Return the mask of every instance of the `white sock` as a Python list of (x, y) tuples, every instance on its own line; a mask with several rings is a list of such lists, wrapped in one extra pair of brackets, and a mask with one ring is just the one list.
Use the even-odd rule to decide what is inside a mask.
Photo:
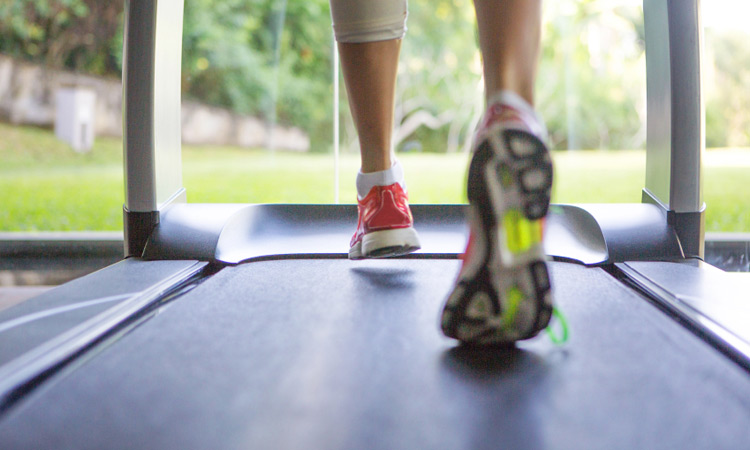
[(382, 171), (367, 173), (358, 172), (356, 182), (357, 191), (359, 199), (364, 198), (374, 186), (387, 186), (395, 183), (399, 183), (404, 191), (406, 191), (406, 187), (403, 169), (399, 161), (395, 161), (390, 168)]
[(502, 90), (492, 95), (488, 100), (488, 107), (497, 103), (504, 104), (516, 109), (522, 113), (527, 114), (534, 118), (541, 129), (543, 135), (546, 135), (546, 128), (543, 120), (533, 107), (522, 97), (513, 91), (507, 90)]

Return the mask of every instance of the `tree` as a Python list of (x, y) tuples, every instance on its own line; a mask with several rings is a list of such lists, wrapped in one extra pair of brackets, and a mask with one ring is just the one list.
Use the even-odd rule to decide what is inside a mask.
[[(328, 0), (185, 0), (182, 89), (185, 97), (262, 118), (269, 122), (302, 127), (310, 136), (313, 150), (324, 151), (330, 149), (333, 114), (332, 63), (333, 41)], [(537, 106), (547, 122), (553, 148), (639, 148), (645, 145), (645, 65), (643, 13), (640, 5), (622, 0), (561, 0), (545, 2), (542, 51), (536, 95)], [(438, 152), (465, 150), (483, 108), (480, 56), (477, 47), (474, 12), (471, 0), (409, 0), (408, 33), (403, 45), (399, 71), (394, 137), (396, 147)], [(0, 2), (0, 52), (53, 67), (111, 76), (121, 75), (123, 0), (13, 0)], [(750, 53), (745, 33), (709, 31), (706, 40), (706, 65), (713, 81), (707, 84), (707, 135), (709, 145), (750, 145), (749, 81)], [(344, 125), (342, 139), (352, 151), (358, 147), (344, 92), (338, 100)]]
[(706, 55), (703, 74), (708, 76), (704, 83), (706, 98), (706, 138), (708, 147), (723, 147), (727, 146), (740, 147), (750, 146), (750, 90), (750, 47), (747, 43), (747, 32), (736, 30), (721, 30), (711, 29), (706, 32)]
[(331, 64), (332, 39), (327, 0), (290, 1), (256, 0), (186, 0), (183, 39), (183, 91), (187, 97), (232, 109), (238, 112), (260, 116), (269, 121), (300, 126), (310, 134), (313, 149), (327, 149), (331, 139), (330, 135), (332, 115)]
[(101, 74), (120, 73), (121, 38), (116, 37), (121, 31), (121, 22), (124, 0), (113, 0), (104, 2), (96, 0), (25, 0), (0, 3), (0, 51), (18, 57), (43, 64), (52, 68), (64, 68)]
[(553, 148), (582, 149), (610, 148), (617, 149), (642, 147), (645, 143), (645, 57), (643, 39), (643, 17), (641, 6), (622, 6), (614, 9), (604, 2), (592, 0), (563, 0), (547, 4), (541, 64), (537, 88), (538, 108), (547, 121)]

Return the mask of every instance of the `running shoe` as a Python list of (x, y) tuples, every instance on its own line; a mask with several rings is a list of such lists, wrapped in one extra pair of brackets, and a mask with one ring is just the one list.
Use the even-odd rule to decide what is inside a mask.
[(349, 259), (380, 258), (401, 256), (420, 249), (419, 239), (413, 225), (413, 218), (409, 207), (407, 194), (398, 182), (387, 186), (374, 186), (365, 197), (358, 201), (358, 220), (357, 229), (350, 243)]
[(468, 186), (470, 237), (455, 285), (446, 302), (441, 319), (441, 326), (445, 335), (463, 342), (481, 344), (505, 344), (533, 337), (549, 325), (553, 309), (550, 280), (542, 243), (544, 220), (549, 207), (553, 173), (551, 157), (544, 142), (546, 131), (541, 121), (533, 114), (503, 103), (495, 103), (488, 110), (474, 140), (472, 160), (469, 167)]

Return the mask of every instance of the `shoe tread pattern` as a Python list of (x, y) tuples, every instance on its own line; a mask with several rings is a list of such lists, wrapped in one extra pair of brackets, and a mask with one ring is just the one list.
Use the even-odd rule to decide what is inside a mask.
[[(491, 139), (486, 138), (477, 146), (469, 167), (467, 191), (471, 207), (476, 211), (482, 229), (486, 236), (487, 251), (483, 253), (480, 269), (469, 278), (460, 279), (446, 304), (441, 325), (446, 335), (468, 343), (487, 344), (508, 343), (533, 337), (548, 325), (552, 315), (551, 285), (547, 266), (543, 259), (530, 260), (519, 267), (491, 271), (492, 261), (499, 259), (495, 253), (500, 251), (497, 229), (508, 209), (519, 209), (527, 220), (541, 220), (548, 212), (552, 182), (552, 163), (546, 146), (538, 137), (524, 130), (502, 129), (497, 137), (501, 148), (494, 147)], [(490, 317), (498, 317), (504, 312), (503, 296), (499, 294), (492, 280), (493, 276), (528, 276), (532, 281), (531, 288), (524, 292), (527, 301), (533, 302), (535, 319), (527, 330), (504, 329), (493, 324), (485, 325), (486, 319), (470, 317), (467, 312), (478, 296), (490, 299), (491, 307)], [(519, 192), (499, 210), (493, 203), (487, 174), (493, 174), (502, 182), (502, 177), (510, 177), (510, 186)], [(472, 329), (470, 334), (460, 332), (462, 327)], [(534, 184), (525, 183), (531, 178), (535, 180)]]

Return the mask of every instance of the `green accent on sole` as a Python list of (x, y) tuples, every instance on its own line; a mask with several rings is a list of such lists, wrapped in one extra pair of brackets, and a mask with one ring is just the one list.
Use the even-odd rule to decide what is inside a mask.
[(535, 245), (542, 241), (542, 224), (540, 220), (529, 220), (519, 211), (515, 209), (510, 209), (503, 215), (503, 228), (505, 235), (506, 247), (512, 254), (520, 254), (527, 251)]
[(499, 172), (501, 176), (501, 185), (505, 188), (509, 188), (514, 182), (512, 175), (508, 169), (505, 165), (501, 165), (499, 169)]
[(507, 293), (507, 300), (508, 306), (506, 310), (503, 314), (503, 325), (505, 329), (510, 328), (514, 320), (520, 304), (524, 299), (525, 297), (522, 291), (516, 286), (513, 286)]

